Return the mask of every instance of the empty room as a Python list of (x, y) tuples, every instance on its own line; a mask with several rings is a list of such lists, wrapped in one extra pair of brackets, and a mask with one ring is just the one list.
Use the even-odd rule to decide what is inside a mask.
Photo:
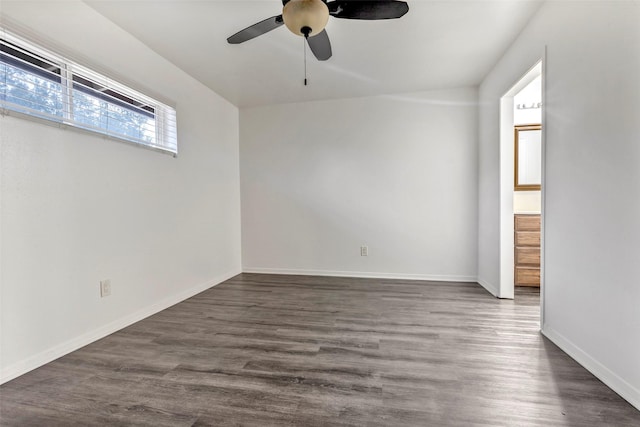
[(640, 426), (640, 109), (640, 0), (234, 0), (0, 0), (0, 426)]

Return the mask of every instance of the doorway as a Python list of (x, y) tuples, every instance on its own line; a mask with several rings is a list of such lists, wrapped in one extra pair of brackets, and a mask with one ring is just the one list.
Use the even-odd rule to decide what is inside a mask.
[(541, 59), (512, 86), (500, 100), (500, 239), (500, 282), (499, 297), (507, 299), (517, 298), (517, 294), (529, 295), (539, 289), (542, 303), (543, 282), (542, 231), (544, 204), (544, 142), (543, 63)]

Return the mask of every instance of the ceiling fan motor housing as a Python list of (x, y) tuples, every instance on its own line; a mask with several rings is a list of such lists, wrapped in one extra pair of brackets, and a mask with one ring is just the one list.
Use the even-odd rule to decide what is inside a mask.
[(283, 7), (283, 19), (285, 24), (290, 31), (297, 35), (306, 36), (308, 32), (308, 36), (314, 36), (320, 33), (325, 27), (329, 18), (329, 11), (327, 5), (321, 0), (291, 0)]

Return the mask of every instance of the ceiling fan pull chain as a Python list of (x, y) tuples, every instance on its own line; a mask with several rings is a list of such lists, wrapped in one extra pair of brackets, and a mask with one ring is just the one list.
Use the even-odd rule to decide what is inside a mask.
[(307, 86), (307, 67), (306, 52), (306, 48), (308, 33), (303, 39), (304, 62), (304, 85)]

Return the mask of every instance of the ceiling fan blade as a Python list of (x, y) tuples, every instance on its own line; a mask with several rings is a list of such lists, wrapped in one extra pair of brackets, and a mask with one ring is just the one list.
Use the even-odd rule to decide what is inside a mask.
[(227, 40), (229, 44), (239, 44), (271, 31), (283, 25), (283, 20), (282, 15), (278, 15), (266, 19), (242, 30), (231, 36)]
[(328, 60), (332, 55), (332, 50), (330, 41), (326, 30), (323, 31), (314, 36), (308, 37), (307, 42), (310, 48), (314, 55), (318, 60), (323, 61)]
[(401, 17), (407, 13), (409, 9), (408, 5), (405, 1), (383, 0), (337, 0), (326, 3), (331, 15), (337, 18), (351, 19), (370, 20), (396, 19)]

